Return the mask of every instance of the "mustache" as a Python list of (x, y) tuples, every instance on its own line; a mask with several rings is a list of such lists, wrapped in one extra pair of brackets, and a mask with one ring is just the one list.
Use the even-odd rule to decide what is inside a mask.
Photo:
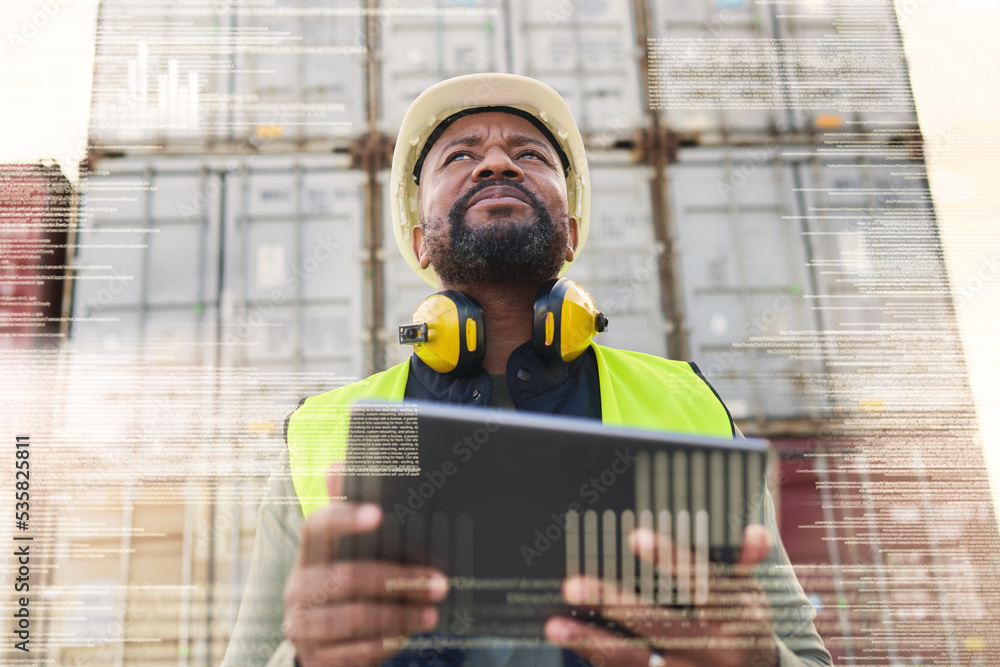
[(539, 212), (543, 207), (541, 201), (529, 190), (522, 184), (516, 181), (508, 179), (489, 179), (472, 186), (462, 197), (457, 200), (453, 206), (452, 212), (465, 211), (468, 207), (469, 201), (475, 196), (486, 188), (498, 186), (506, 186), (515, 189), (526, 197), (532, 208)]

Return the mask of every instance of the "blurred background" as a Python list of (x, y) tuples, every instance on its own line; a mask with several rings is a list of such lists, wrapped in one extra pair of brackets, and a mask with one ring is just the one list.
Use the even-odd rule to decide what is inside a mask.
[[(0, 329), (3, 461), (14, 464), (14, 435), (31, 435), (32, 664), (219, 664), (239, 607), (264, 482), (282, 445), (282, 423), (297, 401), (406, 359), (394, 333), (430, 291), (399, 258), (390, 227), (388, 170), (398, 125), (410, 101), (434, 82), (463, 73), (511, 72), (537, 77), (568, 100), (587, 143), (593, 191), (590, 242), (568, 275), (588, 289), (612, 321), (599, 343), (697, 362), (746, 434), (768, 437), (775, 446), (771, 478), (784, 543), (817, 614), (817, 626), (838, 664), (997, 664), (997, 529), (990, 487), (1000, 429), (995, 400), (1000, 362), (995, 349), (1000, 258), (997, 234), (997, 54), (991, 40), (1000, 12), (987, 3), (928, 0), (543, 0), (184, 2), (156, 0), (21, 1), (2, 7), (4, 135), (0, 140)], [(3, 662), (19, 658), (11, 625), (4, 627)], [(17, 566), (5, 560), (0, 576), (12, 582)], [(20, 531), (0, 521), (0, 541)], [(3, 596), (5, 619), (17, 600)]]

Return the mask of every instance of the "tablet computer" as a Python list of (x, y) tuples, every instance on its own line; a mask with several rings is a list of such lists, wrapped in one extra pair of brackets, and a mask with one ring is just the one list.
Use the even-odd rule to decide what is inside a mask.
[[(764, 490), (768, 441), (756, 439), (736, 440), (609, 426), (591, 419), (430, 403), (364, 403), (352, 405), (344, 485), (347, 500), (379, 503), (385, 515), (379, 531), (343, 538), (339, 554), (344, 558), (379, 559), (433, 565), (449, 575), (450, 594), (442, 606), (438, 632), (450, 635), (454, 645), (468, 646), (472, 637), (505, 637), (509, 646), (529, 646), (542, 641), (544, 622), (554, 614), (579, 615), (561, 597), (562, 580), (573, 575), (589, 575), (619, 587), (629, 599), (663, 605), (690, 606), (706, 593), (708, 563), (734, 563), (739, 555), (744, 527), (759, 517)], [(627, 535), (642, 525), (669, 537), (689, 559), (655, 565), (631, 552)]]

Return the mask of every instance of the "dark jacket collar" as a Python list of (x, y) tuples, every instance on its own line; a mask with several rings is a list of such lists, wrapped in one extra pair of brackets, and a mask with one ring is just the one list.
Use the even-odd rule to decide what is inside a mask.
[[(513, 351), (507, 361), (506, 376), (516, 407), (521, 410), (600, 418), (600, 395), (596, 356), (591, 348), (572, 362), (546, 365), (536, 355), (531, 341), (527, 341)], [(489, 406), (492, 393), (492, 377), (482, 368), (467, 376), (454, 376), (436, 372), (414, 354), (411, 358), (405, 397), (412, 400), (429, 400), (457, 404)]]

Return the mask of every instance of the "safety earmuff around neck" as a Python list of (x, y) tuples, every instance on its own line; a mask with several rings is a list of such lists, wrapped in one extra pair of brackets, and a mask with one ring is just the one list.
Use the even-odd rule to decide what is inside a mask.
[[(413, 323), (399, 326), (399, 343), (413, 345), (416, 355), (435, 371), (457, 375), (466, 375), (479, 369), (485, 354), (486, 336), (482, 307), (474, 298), (453, 290), (447, 290), (429, 296), (414, 312)], [(597, 309), (595, 302), (587, 291), (566, 277), (548, 281), (538, 291), (534, 305), (532, 339), (536, 355), (547, 364), (567, 363), (575, 359), (586, 350), (595, 334), (607, 330), (608, 318)]]

